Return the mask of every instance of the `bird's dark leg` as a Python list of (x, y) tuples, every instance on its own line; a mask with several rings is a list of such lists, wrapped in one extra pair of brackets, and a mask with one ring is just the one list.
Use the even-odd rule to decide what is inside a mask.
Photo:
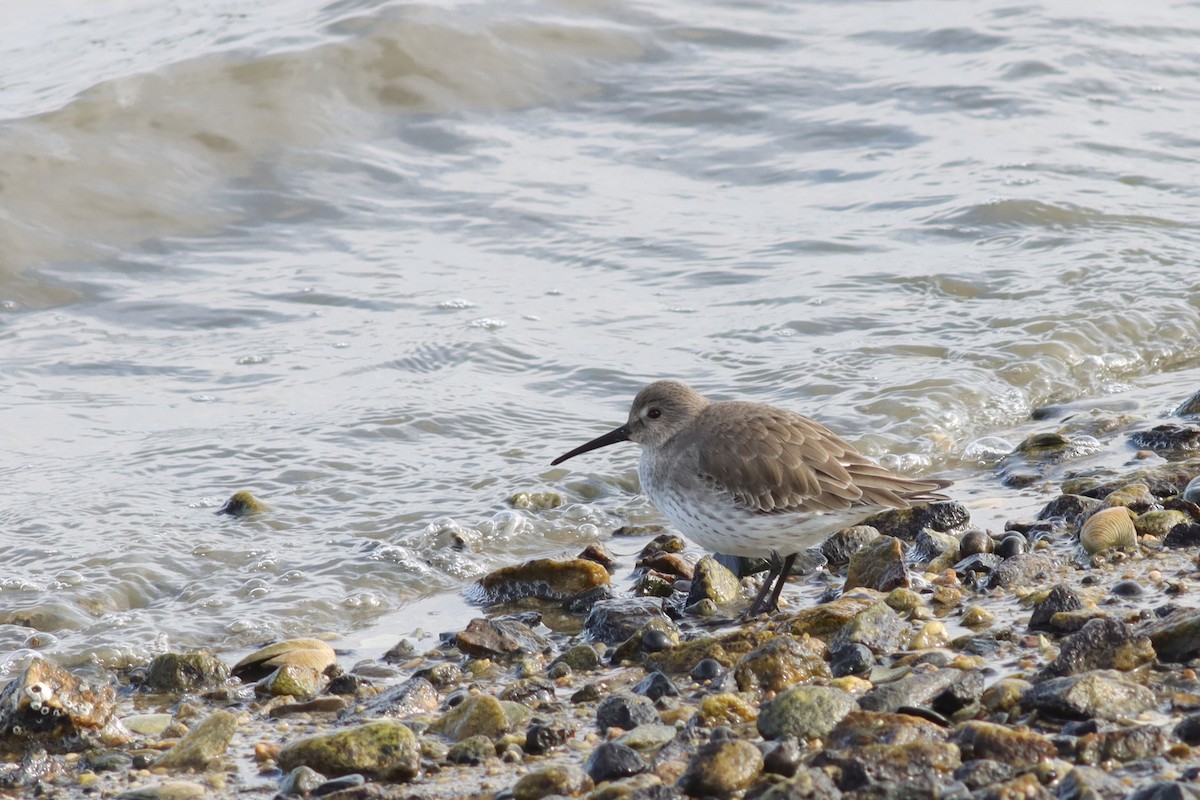
[[(777, 588), (772, 597), (771, 606), (764, 602), (772, 587), (774, 578), (779, 575), (785, 563), (790, 570), (791, 561), (784, 562), (778, 554), (773, 552), (768, 560), (769, 566), (768, 571), (761, 588), (746, 613), (747, 618), (756, 616), (761, 613), (773, 609), (778, 597), (779, 589)], [(794, 556), (790, 558), (794, 561)]]
[(785, 558), (779, 571), (774, 589), (772, 593), (770, 602), (767, 610), (773, 611), (778, 609), (778, 601), (783, 587), (797, 557), (797, 553), (793, 553)]

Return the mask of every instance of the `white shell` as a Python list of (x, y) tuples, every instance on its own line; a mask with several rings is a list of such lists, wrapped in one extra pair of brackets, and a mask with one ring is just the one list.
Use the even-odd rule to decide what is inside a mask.
[(1136, 532), (1129, 511), (1122, 506), (1100, 510), (1087, 519), (1080, 532), (1080, 543), (1089, 554), (1095, 554), (1112, 548), (1123, 549), (1136, 547), (1138, 543)]

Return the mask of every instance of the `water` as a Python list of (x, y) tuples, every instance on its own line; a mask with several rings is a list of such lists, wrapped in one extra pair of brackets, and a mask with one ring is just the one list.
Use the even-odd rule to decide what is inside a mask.
[[(570, 553), (622, 523), (656, 518), (636, 492), (635, 447), (614, 448), (554, 469), (549, 459), (620, 422), (635, 390), (654, 377), (679, 377), (716, 396), (770, 401), (812, 414), (897, 468), (950, 475), (985, 524), (1045, 501), (1045, 487), (1007, 501), (976, 442), (1038, 429), (1029, 412), (1046, 403), (1120, 401), (1149, 419), (1168, 412), (1200, 382), (1196, 108), (1200, 11), (1195, 5), (1032, 3), (536, 0), (519, 4), (356, 2), (53, 2), (25, 6), (0, 27), (6, 91), (0, 97), (0, 476), (0, 666), (9, 671), (35, 650), (69, 663), (135, 664), (168, 647), (237, 651), (283, 635), (327, 635), (367, 653), (415, 630), (445, 630), (468, 613), (458, 592), (489, 569), (524, 557)], [(536, 488), (564, 492), (571, 504), (543, 515), (511, 510), (507, 497)], [(272, 511), (248, 521), (214, 515), (232, 491), (251, 489)]]

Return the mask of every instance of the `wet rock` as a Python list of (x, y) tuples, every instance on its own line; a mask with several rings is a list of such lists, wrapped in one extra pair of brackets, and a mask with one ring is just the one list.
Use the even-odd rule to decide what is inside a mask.
[(680, 640), (680, 633), (674, 623), (664, 619), (652, 619), (637, 630), (627, 639), (609, 652), (611, 663), (618, 664), (628, 661), (639, 661), (648, 656), (665, 653), (664, 657), (668, 657)]
[(1059, 654), (1041, 673), (1039, 680), (1060, 676), (1079, 674), (1099, 669), (1131, 670), (1142, 664), (1152, 662), (1156, 655), (1148, 637), (1135, 635), (1129, 626), (1117, 620), (1096, 618), (1089, 621), (1078, 631), (1065, 638), (1061, 644)]
[(650, 758), (675, 739), (676, 735), (675, 726), (662, 724), (647, 724), (638, 726), (628, 731), (617, 739), (618, 743), (629, 747), (636, 751), (645, 758)]
[(726, 675), (726, 670), (722, 663), (714, 658), (705, 658), (698, 661), (689, 674), (692, 679), (698, 683), (705, 684), (714, 684), (722, 679)]
[(963, 724), (955, 734), (954, 741), (959, 745), (963, 759), (989, 759), (1020, 768), (1035, 764), (1042, 760), (1057, 757), (1057, 747), (1047, 738), (1030, 730), (1016, 729), (990, 722), (972, 720)]
[(935, 712), (949, 718), (954, 716), (964, 711), (973, 712), (979, 707), (985, 683), (983, 675), (979, 672), (973, 671), (964, 671), (961, 680), (953, 683), (944, 690), (933, 697), (929, 704), (929, 708)]
[(878, 601), (879, 595), (865, 590), (861, 590), (851, 594), (846, 594), (832, 601), (801, 610), (791, 616), (786, 623), (787, 632), (799, 636), (805, 634), (824, 639), (828, 639), (865, 609)]
[(678, 785), (684, 793), (697, 797), (728, 797), (749, 787), (763, 770), (763, 757), (759, 749), (749, 742), (734, 739), (712, 741), (700, 747), (690, 762)]
[(1038, 520), (1064, 519), (1068, 524), (1073, 524), (1078, 520), (1090, 515), (1102, 507), (1102, 501), (1095, 498), (1079, 495), (1065, 494), (1057, 497), (1044, 507), (1038, 516)]
[(154, 785), (138, 787), (124, 792), (116, 796), (118, 800), (193, 800), (209, 796), (209, 787), (190, 781), (168, 781)]
[(531, 712), (528, 708), (518, 703), (500, 700), (487, 694), (469, 697), (451, 709), (430, 725), (429, 732), (443, 735), (454, 741), (460, 741), (472, 736), (481, 735), (497, 741), (506, 734), (523, 728)]
[(979, 530), (971, 530), (964, 533), (959, 544), (959, 552), (961, 557), (968, 557), (972, 555), (992, 553), (994, 549), (994, 543), (991, 538), (986, 532)]
[(613, 727), (629, 730), (640, 725), (660, 723), (661, 719), (657, 709), (649, 698), (631, 693), (621, 692), (605, 698), (597, 708), (596, 725), (603, 734)]
[(936, 698), (965, 677), (963, 671), (952, 668), (943, 668), (912, 673), (898, 680), (876, 686), (859, 699), (859, 705), (865, 710), (887, 712), (894, 712), (903, 707), (930, 707)]
[(1191, 548), (1200, 545), (1200, 524), (1187, 522), (1174, 525), (1166, 534), (1162, 542), (1164, 547), (1173, 549), (1182, 548)]
[(1029, 546), (1027, 539), (1023, 535), (1014, 532), (1010, 532), (1005, 535), (996, 547), (994, 554), (1003, 559), (1007, 559), (1028, 552)]
[(230, 676), (230, 669), (225, 663), (210, 653), (204, 651), (191, 653), (165, 653), (154, 658), (147, 669), (145, 685), (152, 690), (163, 692), (183, 692), (192, 690), (213, 688), (224, 684)]
[(584, 770), (593, 781), (598, 784), (607, 781), (617, 780), (644, 772), (647, 768), (647, 764), (636, 750), (626, 745), (615, 742), (603, 742), (593, 751), (585, 763)]
[(828, 537), (820, 546), (820, 552), (826, 559), (829, 566), (835, 570), (839, 570), (847, 565), (851, 556), (880, 536), (879, 530), (866, 525), (859, 525), (840, 530)]
[(225, 753), (239, 725), (239, 715), (229, 711), (219, 710), (214, 712), (202, 722), (196, 726), (173, 747), (161, 756), (155, 763), (155, 767), (169, 769), (206, 769), (211, 761), (218, 758)]
[(447, 755), (449, 763), (475, 765), (481, 764), (487, 760), (496, 756), (496, 747), (492, 740), (486, 736), (480, 735), (474, 735), (461, 740), (451, 747)]
[(855, 644), (862, 644), (875, 653), (884, 653), (896, 650), (900, 644), (905, 625), (902, 619), (886, 602), (880, 601), (869, 606), (857, 614), (837, 632), (830, 642), (831, 649), (840, 650)]
[(647, 659), (648, 666), (670, 674), (690, 672), (703, 660), (712, 659), (725, 669), (731, 668), (740, 658), (774, 638), (775, 634), (760, 629), (740, 628), (718, 636), (704, 638), (682, 643), (664, 652), (654, 654)]
[(315, 696), (321, 690), (324, 680), (321, 673), (310, 667), (299, 664), (284, 664), (255, 684), (255, 692), (261, 695), (288, 696), (306, 698)]
[(509, 505), (517, 509), (524, 510), (539, 511), (557, 508), (562, 506), (564, 502), (562, 496), (555, 492), (537, 491), (531, 492), (519, 492), (511, 496), (508, 500)]
[(500, 618), (490, 619), (476, 618), (471, 621), (464, 630), (457, 633), (455, 637), (455, 644), (462, 652), (477, 658), (501, 659), (533, 653), (548, 653), (552, 648), (550, 641), (519, 620), (511, 618)]
[(716, 730), (722, 727), (738, 726), (755, 720), (758, 715), (758, 709), (749, 702), (746, 695), (734, 692), (726, 692), (705, 697), (701, 702), (698, 711), (692, 719), (700, 726)]
[(1057, 794), (1058, 800), (1115, 800), (1126, 797), (1129, 788), (1120, 780), (1108, 774), (1104, 770), (1089, 766), (1076, 766), (1064, 777), (1059, 786)]
[(652, 671), (632, 689), (634, 693), (648, 698), (653, 701), (665, 696), (678, 696), (679, 692), (673, 682), (663, 673), (659, 671)]
[(987, 583), (990, 588), (1036, 584), (1038, 576), (1054, 570), (1054, 562), (1049, 556), (1033, 553), (1026, 553), (1004, 560), (991, 574)]
[(780, 636), (770, 641), (739, 659), (734, 669), (735, 680), (741, 692), (759, 689), (766, 691), (780, 691), (794, 685), (832, 677), (827, 663), (828, 647), (820, 639)]
[(609, 572), (595, 561), (577, 558), (564, 560), (550, 559), (537, 559), (498, 569), (480, 579), (466, 594), (471, 601), (486, 605), (509, 602), (530, 597), (550, 601), (567, 600), (606, 585), (610, 582)]
[(279, 751), (278, 762), (283, 770), (292, 770), (303, 765), (330, 776), (340, 776), (358, 773), (385, 781), (408, 781), (416, 775), (420, 764), (420, 748), (415, 734), (406, 726), (394, 720), (379, 720), (323, 734), (318, 734), (290, 741)]
[(246, 683), (256, 682), (266, 677), (280, 667), (286, 665), (296, 665), (308, 667), (321, 674), (336, 663), (336, 653), (328, 644), (320, 640), (308, 638), (301, 638), (279, 642), (259, 649), (248, 655), (235, 664), (231, 671), (232, 676)]
[(1126, 800), (1200, 800), (1200, 788), (1194, 785), (1177, 782), (1157, 782), (1142, 787), (1127, 795)]
[(1108, 670), (1098, 670), (1078, 675), (1055, 678), (1036, 684), (1021, 697), (1022, 708), (1036, 709), (1058, 718), (1077, 719), (1097, 718), (1111, 720), (1134, 716), (1155, 706), (1154, 694), (1144, 686), (1131, 682), (1120, 673)]
[(865, 519), (860, 524), (874, 527), (883, 535), (913, 542), (923, 529), (928, 528), (942, 532), (958, 529), (969, 523), (969, 513), (964, 505), (956, 501), (941, 501), (937, 502), (915, 505), (907, 509), (896, 509), (880, 512)]
[(25, 743), (34, 742), (50, 751), (79, 748), (89, 739), (113, 746), (127, 742), (130, 736), (116, 716), (115, 693), (111, 686), (96, 688), (40, 657), (36, 657), (0, 691), (0, 742), (22, 749)]
[(503, 701), (511, 701), (534, 708), (540, 704), (553, 702), (555, 693), (555, 685), (549, 680), (538, 677), (522, 678), (506, 687), (499, 693), (499, 699)]
[(429, 681), (420, 677), (413, 677), (373, 697), (367, 699), (359, 706), (342, 715), (345, 721), (353, 721), (386, 717), (403, 719), (422, 714), (429, 714), (436, 711), (439, 703), (438, 694)]
[(326, 777), (306, 766), (300, 766), (287, 773), (281, 781), (278, 790), (278, 797), (301, 796), (306, 796), (326, 782)]
[(864, 645), (855, 643), (832, 649), (831, 654), (830, 669), (832, 677), (838, 678), (849, 675), (862, 676), (869, 674), (875, 664), (875, 657), (869, 648)]
[(1160, 661), (1174, 663), (1183, 663), (1200, 655), (1200, 609), (1190, 609), (1178, 608), (1161, 619), (1149, 622), (1137, 628), (1137, 634), (1149, 638)]
[(758, 732), (766, 739), (777, 739), (788, 736), (804, 739), (826, 737), (838, 722), (857, 707), (854, 697), (843, 690), (822, 686), (797, 686), (782, 692), (762, 710), (757, 719)]
[(526, 731), (523, 748), (526, 753), (533, 755), (541, 755), (565, 743), (573, 733), (572, 730), (561, 725), (551, 724), (543, 722), (533, 722)]
[(940, 563), (947, 563), (952, 564), (959, 560), (959, 539), (954, 534), (936, 531), (927, 528), (921, 531), (908, 551), (908, 558), (915, 563), (926, 563), (940, 558)]
[(661, 602), (657, 600), (645, 598), (615, 598), (598, 602), (594, 604), (584, 623), (584, 632), (589, 640), (612, 645), (619, 644), (627, 640), (653, 619), (674, 630), (674, 625), (663, 612)]
[(1191, 455), (1200, 447), (1200, 427), (1169, 423), (1144, 431), (1139, 431), (1131, 434), (1129, 439), (1132, 446), (1142, 450), (1151, 450), (1165, 458), (1177, 460)]
[(1141, 725), (1108, 731), (1088, 734), (1080, 738), (1076, 747), (1076, 759), (1084, 763), (1097, 764), (1109, 761), (1115, 761), (1123, 763), (1157, 757), (1167, 749), (1167, 740), (1164, 731), (1156, 725)]
[(351, 790), (362, 787), (366, 784), (366, 779), (362, 774), (355, 773), (327, 780), (312, 792), (314, 797), (321, 797), (346, 792), (340, 795), (341, 800), (352, 800)]
[(909, 577), (906, 564), (904, 543), (899, 539), (889, 536), (880, 536), (850, 556), (844, 587), (846, 591), (859, 587), (864, 587), (878, 591), (887, 592), (897, 587), (909, 585)]
[(1056, 631), (1051, 622), (1054, 614), (1065, 611), (1071, 611), (1083, 608), (1083, 604), (1078, 595), (1065, 584), (1059, 583), (1054, 586), (1043, 599), (1035, 604), (1029, 623), (1029, 629), (1036, 631)]
[(746, 793), (745, 800), (840, 800), (842, 795), (825, 770), (799, 766), (791, 775), (763, 781)]
[(267, 510), (268, 506), (256, 498), (247, 490), (235, 492), (216, 513), (220, 515), (226, 515), (238, 517), (246, 517), (258, 514)]
[(552, 796), (575, 796), (592, 789), (592, 782), (582, 768), (574, 765), (555, 765), (533, 771), (520, 778), (512, 788), (512, 800), (538, 800)]
[(171, 714), (141, 714), (122, 717), (121, 721), (125, 728), (133, 733), (145, 736), (156, 737), (162, 735), (174, 720)]
[(741, 599), (741, 586), (737, 577), (728, 569), (719, 563), (711, 556), (704, 556), (695, 564), (691, 587), (684, 605), (689, 606), (706, 598), (711, 600), (719, 606), (729, 604)]
[[(919, 741), (901, 745), (873, 744), (854, 750), (826, 750), (819, 752), (811, 765), (835, 769), (837, 787), (844, 792), (865, 790), (874, 787), (887, 792), (883, 797), (922, 797), (935, 796), (936, 788), (948, 783), (948, 778), (961, 764), (958, 747), (952, 743)], [(881, 795), (863, 793), (868, 797)]]
[(933, 722), (907, 714), (866, 711), (852, 711), (837, 723), (829, 735), (825, 745), (831, 749), (852, 749), (874, 744), (884, 744), (901, 745), (913, 742), (941, 742), (947, 739), (947, 730)]
[(962, 783), (972, 791), (987, 787), (998, 785), (1010, 779), (1016, 774), (1016, 770), (1008, 764), (988, 759), (965, 760), (954, 772), (954, 778)]

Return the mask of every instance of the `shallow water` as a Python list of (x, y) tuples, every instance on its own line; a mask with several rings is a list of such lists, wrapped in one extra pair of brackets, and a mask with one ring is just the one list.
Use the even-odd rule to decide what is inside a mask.
[[(359, 2), (191, 3), (58, 1), (25, 8), (0, 29), (7, 88), (0, 102), (0, 398), (4, 432), (0, 510), (0, 665), (7, 671), (36, 649), (71, 663), (131, 664), (171, 646), (236, 651), (277, 636), (327, 634), (369, 651), (416, 629), (443, 630), (466, 613), (458, 591), (487, 570), (521, 557), (571, 552), (622, 523), (656, 518), (637, 490), (632, 445), (550, 468), (551, 458), (621, 421), (635, 389), (655, 377), (679, 377), (716, 396), (773, 402), (812, 414), (896, 468), (955, 476), (978, 521), (994, 525), (1045, 500), (1039, 486), (997, 508), (994, 464), (976, 459), (978, 439), (1047, 429), (1028, 419), (1042, 405), (1116, 396), (1148, 419), (1167, 413), (1200, 383), (1200, 336), (1195, 119), (1200, 9), (1067, 3), (553, 2), (510, 4)], [(509, 509), (513, 492), (544, 488), (565, 493), (572, 504), (542, 515)], [(225, 497), (249, 488), (272, 510), (248, 521), (214, 515)]]

